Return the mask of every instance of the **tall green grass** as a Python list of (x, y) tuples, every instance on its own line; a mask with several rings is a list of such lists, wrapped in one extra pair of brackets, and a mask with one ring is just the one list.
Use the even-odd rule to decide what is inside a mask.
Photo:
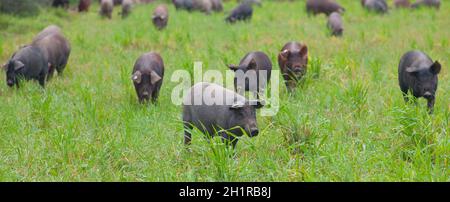
[[(364, 11), (357, 0), (340, 0), (347, 11), (343, 16), (345, 29), (343, 38), (329, 37), (324, 16), (306, 16), (303, 1), (276, 3), (268, 0), (262, 7), (255, 7), (252, 22), (229, 25), (224, 22), (225, 14), (217, 13), (210, 15), (175, 10), (174, 6), (169, 6), (169, 26), (163, 31), (157, 31), (149, 20), (155, 4), (137, 6), (129, 18), (122, 20), (117, 14), (120, 9), (116, 6), (112, 21), (98, 17), (98, 5), (94, 4), (89, 13), (81, 14), (55, 9), (45, 10), (32, 19), (0, 15), (0, 61), (5, 62), (18, 47), (31, 41), (34, 35), (49, 24), (60, 25), (72, 44), (72, 52), (64, 76), (52, 79), (44, 91), (34, 82), (26, 82), (21, 89), (9, 89), (4, 82), (0, 87), (0, 181), (450, 181), (450, 139), (449, 135), (450, 99), (449, 70), (450, 4), (443, 2), (441, 9), (399, 10), (393, 9), (388, 15), (378, 15)], [(257, 117), (261, 135), (254, 138), (242, 137), (235, 151), (229, 149), (219, 140), (208, 141), (195, 129), (192, 144), (187, 150), (183, 144), (183, 125), (181, 121), (181, 107), (172, 105), (170, 98), (172, 90), (178, 83), (169, 82), (171, 74), (178, 69), (192, 70), (194, 61), (204, 61), (204, 68), (228, 72), (226, 64), (236, 63), (249, 51), (260, 50), (266, 52), (272, 60), (275, 69), (279, 69), (276, 59), (278, 52), (285, 43), (292, 40), (302, 41), (308, 45), (310, 57), (308, 74), (303, 83), (293, 94), (288, 94), (281, 81), (280, 112), (274, 117)], [(397, 65), (402, 54), (412, 49), (421, 49), (442, 63), (434, 115), (428, 115), (425, 101), (420, 99), (417, 105), (404, 103), (397, 81)], [(132, 68), (139, 55), (149, 51), (157, 51), (162, 55), (167, 70), (158, 104), (154, 105), (139, 105), (130, 77)], [(237, 4), (225, 3), (225, 12), (230, 10)], [(5, 78), (3, 70), (0, 77)]]

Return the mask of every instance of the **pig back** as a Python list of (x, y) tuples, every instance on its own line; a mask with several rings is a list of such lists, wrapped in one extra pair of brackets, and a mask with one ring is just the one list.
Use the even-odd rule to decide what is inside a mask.
[(138, 70), (142, 72), (142, 73), (149, 74), (153, 71), (154, 71), (159, 75), (162, 77), (164, 76), (164, 66), (162, 58), (160, 55), (154, 52), (150, 52), (145, 54), (139, 57), (139, 58), (136, 62), (133, 69), (133, 72), (136, 72)]
[[(189, 122), (193, 122), (197, 127), (202, 125), (197, 124), (212, 125), (219, 125), (225, 127), (227, 126), (227, 118), (231, 116), (231, 110), (229, 109), (234, 103), (238, 102), (245, 103), (245, 98), (242, 96), (230, 90), (216, 84), (208, 83), (204, 82), (200, 82), (191, 87), (188, 91), (186, 95), (183, 100), (183, 120)], [(221, 102), (222, 103), (215, 103), (214, 100)]]
[(49, 62), (53, 65), (57, 66), (62, 65), (63, 61), (67, 60), (68, 57), (70, 53), (70, 44), (61, 34), (55, 33), (57, 34), (52, 34), (45, 37), (39, 40), (33, 42), (32, 45), (34, 45), (42, 50), (44, 55), (48, 61)]
[(272, 69), (272, 65), (271, 61), (268, 56), (264, 53), (259, 51), (255, 52), (252, 52), (247, 54), (240, 62), (240, 66), (248, 66), (252, 59), (254, 59), (257, 65), (257, 70), (266, 70), (270, 71)]
[(47, 27), (39, 33), (33, 38), (33, 42), (36, 41), (37, 41), (51, 34), (62, 34), (62, 32), (60, 28), (58, 26), (54, 25), (51, 25)]

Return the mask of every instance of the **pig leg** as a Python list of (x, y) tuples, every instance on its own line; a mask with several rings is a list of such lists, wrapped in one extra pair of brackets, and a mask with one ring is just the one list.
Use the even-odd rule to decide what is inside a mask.
[(64, 70), (67, 64), (67, 59), (65, 59), (57, 68), (56, 66), (57, 73), (58, 71), (58, 76), (62, 76)]
[(232, 137), (230, 141), (233, 149), (237, 148), (236, 147), (236, 145), (238, 141), (238, 139), (234, 137)]
[(405, 101), (407, 104), (409, 102), (408, 93), (408, 88), (402, 87), (401, 87), (402, 94)]
[(50, 80), (52, 78), (55, 71), (55, 67), (52, 63), (51, 65), (49, 65), (48, 73), (47, 80)]
[(157, 99), (159, 95), (159, 89), (155, 90), (154, 90), (152, 94), (152, 102), (155, 103), (156, 103)]
[(225, 132), (223, 132), (221, 136), (222, 138), (222, 142), (226, 144), (228, 146), (230, 146), (231, 145), (234, 150), (238, 141), (238, 139), (232, 135), (229, 135)]
[(286, 86), (288, 90), (288, 91), (292, 93), (294, 90), (296, 86), (296, 82), (292, 80), (288, 80), (287, 82), (286, 80)]
[(47, 79), (46, 77), (46, 73), (44, 72), (42, 72), (39, 76), (38, 81), (39, 79), (39, 83), (44, 89), (45, 87), (45, 83)]

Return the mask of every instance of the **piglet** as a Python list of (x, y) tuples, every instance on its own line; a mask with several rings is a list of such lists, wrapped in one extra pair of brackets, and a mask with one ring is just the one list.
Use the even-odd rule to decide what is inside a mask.
[(335, 1), (333, 0), (308, 0), (306, 3), (306, 10), (308, 14), (312, 14), (311, 13), (315, 15), (322, 13), (326, 14), (327, 16), (331, 14), (333, 12), (337, 12), (342, 13), (346, 10)]
[(331, 34), (334, 36), (342, 36), (344, 28), (343, 27), (342, 18), (340, 14), (336, 12), (334, 12), (328, 17), (328, 21), (327, 25), (330, 30), (331, 30)]
[(167, 7), (165, 5), (161, 4), (162, 5), (158, 5), (155, 9), (152, 17), (152, 21), (155, 27), (159, 30), (160, 30), (164, 29), (167, 25), (169, 16)]
[(88, 12), (91, 2), (91, 0), (80, 0), (78, 6), (78, 11), (81, 12)]
[(298, 81), (305, 75), (307, 71), (308, 57), (308, 47), (304, 44), (297, 42), (287, 42), (283, 47), (278, 55), (278, 62), (288, 91), (293, 91), (297, 85)]
[(385, 0), (365, 0), (363, 4), (364, 6), (367, 10), (372, 11), (379, 13), (384, 13), (388, 12), (388, 6)]
[(137, 95), (140, 103), (151, 100), (156, 103), (158, 97), (161, 86), (163, 81), (164, 73), (164, 66), (163, 61), (161, 57), (158, 53), (154, 52), (150, 52), (140, 56), (135, 63), (132, 74), (131, 78), (134, 84)]
[(113, 0), (101, 0), (100, 6), (100, 10), (99, 12), (101, 16), (106, 17), (110, 19), (112, 18), (112, 14), (113, 8), (114, 7)]
[(264, 52), (258, 51), (248, 53), (243, 57), (238, 65), (228, 65), (229, 69), (235, 72), (234, 84), (236, 92), (242, 95), (244, 94), (244, 91), (248, 91), (252, 92), (255, 97), (259, 100), (262, 95), (263, 95), (271, 76), (272, 64), (270, 59)]
[(413, 8), (418, 8), (423, 6), (432, 7), (438, 9), (440, 8), (440, 0), (418, 0), (410, 6)]
[(216, 84), (201, 82), (192, 86), (184, 98), (183, 103), (183, 112), (182, 117), (184, 125), (184, 143), (188, 146), (191, 142), (192, 136), (191, 132), (194, 127), (198, 129), (208, 137), (221, 136), (223, 141), (235, 147), (238, 141), (237, 137), (239, 137), (246, 134), (251, 137), (256, 137), (259, 133), (256, 116), (256, 109), (263, 107), (260, 102), (247, 100), (242, 96), (234, 92)]
[(438, 75), (441, 70), (441, 64), (437, 61), (433, 62), (431, 58), (423, 52), (415, 50), (417, 51), (410, 51), (404, 54), (401, 59), (398, 68), (398, 76), (400, 88), (403, 94), (405, 101), (408, 102), (407, 94), (409, 90), (415, 98), (424, 97), (428, 102), (428, 108), (430, 113), (432, 113), (434, 108), (435, 100), (435, 96), (437, 88), (438, 82)]
[(42, 87), (45, 87), (46, 78), (48, 73), (48, 67), (49, 65), (40, 48), (34, 46), (28, 45), (23, 47), (15, 53), (13, 55), (7, 63), (3, 67), (6, 71), (6, 75), (7, 85), (12, 88), (15, 84), (19, 88), (19, 82), (22, 77), (26, 80), (37, 80)]
[(410, 0), (394, 0), (394, 4), (396, 8), (409, 8), (411, 5), (409, 1)]
[(243, 2), (245, 3), (242, 3), (231, 11), (230, 15), (224, 20), (229, 23), (234, 23), (238, 21), (247, 21), (251, 20), (253, 12), (253, 9), (250, 3), (249, 3)]
[(122, 10), (121, 12), (122, 18), (125, 18), (129, 16), (131, 12), (133, 4), (132, 0), (123, 0), (122, 3)]

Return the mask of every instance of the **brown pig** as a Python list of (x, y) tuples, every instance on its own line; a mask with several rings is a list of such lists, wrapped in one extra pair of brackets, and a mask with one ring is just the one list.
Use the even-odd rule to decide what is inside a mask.
[(156, 7), (153, 13), (152, 20), (155, 27), (160, 30), (164, 29), (167, 25), (168, 21), (168, 10), (166, 6), (167, 5), (161, 4)]
[(283, 47), (280, 52), (278, 56), (278, 62), (285, 81), (286, 86), (289, 91), (292, 91), (296, 86), (298, 81), (305, 75), (307, 71), (308, 57), (308, 49), (306, 45), (298, 42), (287, 42)]
[(122, 9), (121, 14), (123, 19), (124, 18), (128, 17), (128, 16), (131, 12), (131, 11), (133, 4), (132, 0), (123, 0), (122, 3)]
[(112, 18), (112, 14), (113, 8), (114, 7), (113, 0), (101, 0), (100, 11), (100, 15), (106, 17), (110, 19)]
[(340, 14), (336, 12), (334, 12), (329, 16), (327, 25), (330, 30), (331, 30), (331, 34), (334, 36), (342, 36), (344, 28), (343, 30), (343, 27), (342, 18)]
[(78, 6), (78, 11), (81, 12), (88, 12), (91, 2), (91, 0), (80, 0)]

